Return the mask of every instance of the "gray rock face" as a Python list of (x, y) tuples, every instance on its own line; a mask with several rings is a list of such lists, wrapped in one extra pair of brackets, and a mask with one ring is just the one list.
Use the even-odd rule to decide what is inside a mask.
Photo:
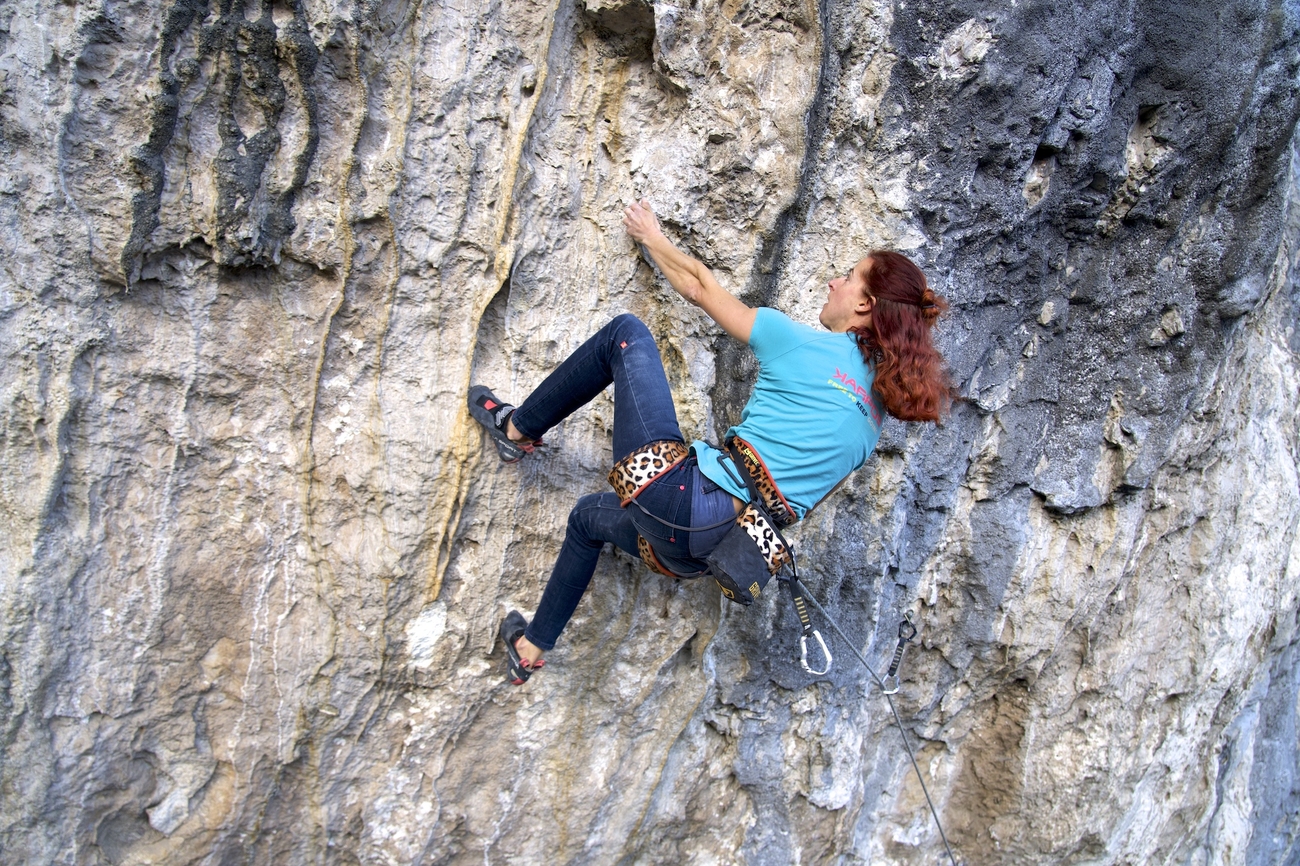
[(716, 438), (739, 414), (755, 372), (749, 355), (658, 280), (620, 230), (622, 207), (648, 197), (671, 235), (746, 299), (815, 323), (825, 282), (875, 246), (908, 251), (954, 304), (940, 337), (965, 398), (942, 428), (889, 424), (875, 458), (793, 532), (805, 582), (881, 668), (904, 610), (915, 610), (922, 637), (906, 658), (897, 704), (949, 838), (964, 863), (1292, 863), (1300, 830), (1298, 680), (1300, 184), (1295, 171), (1300, 11), (1293, 2), (898, 3), (592, 0), (554, 4), (129, 2), (88, 6), (18, 0), (0, 8), (1, 474), (0, 852), (21, 863), (934, 863), (944, 852), (885, 702), (839, 641), (828, 677), (800, 669), (794, 613), (775, 591), (751, 609), (729, 608), (705, 582), (672, 584), (609, 552), (547, 668), (522, 689), (506, 687), (495, 627), (506, 608), (535, 606), (576, 496), (604, 489), (613, 403), (607, 394), (554, 430), (545, 454), (505, 468), (462, 409), (467, 385), (481, 381), (518, 400), (607, 317), (630, 310), (657, 333), (686, 436)]

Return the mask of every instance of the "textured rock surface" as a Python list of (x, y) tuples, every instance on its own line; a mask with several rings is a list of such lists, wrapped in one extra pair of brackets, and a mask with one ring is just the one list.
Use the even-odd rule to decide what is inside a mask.
[(582, 1), (541, 4), (123, 2), (99, 5), (17, 0), (0, 7), (0, 336), (3, 403), (0, 559), (0, 852), (22, 863), (933, 863), (942, 851), (884, 704), (842, 648), (831, 676), (813, 679), (797, 667), (793, 613), (770, 598), (750, 611), (726, 608), (705, 584), (669, 585), (624, 556), (608, 555), (549, 667), (522, 691), (504, 687), (493, 629), (506, 607), (535, 605), (574, 497), (603, 488), (611, 404), (605, 397), (555, 430), (546, 456), (502, 469), (461, 410), (471, 380), (519, 397), (608, 315), (632, 310), (658, 333), (686, 433), (714, 437), (739, 413), (753, 363), (639, 262), (619, 227), (622, 205), (649, 196), (672, 234), (747, 298), (814, 322), (825, 281), (874, 245), (910, 250), (955, 303), (942, 337), (967, 400), (943, 429), (890, 426), (876, 458), (796, 532), (809, 585), (883, 664), (901, 611), (914, 606), (923, 631), (898, 699), (952, 842), (967, 863), (1281, 863), (1295, 860), (1300, 822), (1297, 659), (1300, 223), (1294, 155), (1300, 9), (1262, 2), (944, 3)]

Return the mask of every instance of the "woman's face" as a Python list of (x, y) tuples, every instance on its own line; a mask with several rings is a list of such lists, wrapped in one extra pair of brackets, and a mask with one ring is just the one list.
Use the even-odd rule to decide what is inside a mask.
[(847, 273), (830, 280), (828, 296), (819, 316), (820, 323), (830, 331), (845, 332), (850, 326), (863, 325), (870, 321), (870, 299), (867, 293), (867, 277), (870, 267), (870, 258), (864, 258), (856, 263)]

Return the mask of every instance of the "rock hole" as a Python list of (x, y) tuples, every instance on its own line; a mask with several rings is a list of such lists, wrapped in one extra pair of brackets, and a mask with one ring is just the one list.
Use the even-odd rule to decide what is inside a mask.
[(1129, 134), (1126, 149), (1126, 161), (1129, 179), (1137, 183), (1144, 179), (1154, 172), (1171, 151), (1171, 146), (1162, 129), (1162, 105), (1145, 105), (1139, 107), (1137, 119)]
[(653, 46), (655, 35), (654, 7), (646, 0), (583, 0), (583, 15), (601, 41), (607, 54), (635, 60), (650, 60), (653, 55)]
[(272, 19), (277, 32), (282, 31), (295, 19), (295, 13), (291, 6), (283, 2), (275, 2), (272, 6), (271, 11)]
[(110, 863), (116, 864), (132, 862), (134, 853), (139, 849), (162, 841), (165, 837), (150, 826), (144, 813), (135, 811), (131, 806), (125, 806), (111, 814), (100, 823), (96, 831), (96, 844)]

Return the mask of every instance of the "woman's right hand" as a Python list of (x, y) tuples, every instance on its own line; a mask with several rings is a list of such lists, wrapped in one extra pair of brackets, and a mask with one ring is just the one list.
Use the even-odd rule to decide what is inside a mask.
[(636, 243), (645, 243), (652, 238), (663, 235), (659, 223), (647, 200), (643, 199), (625, 209), (623, 223), (628, 234)]

